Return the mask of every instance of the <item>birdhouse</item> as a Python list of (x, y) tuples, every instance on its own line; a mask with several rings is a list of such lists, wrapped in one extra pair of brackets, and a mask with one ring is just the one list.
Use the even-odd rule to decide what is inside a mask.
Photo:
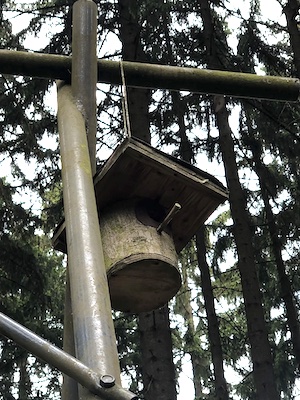
[[(124, 141), (114, 152), (94, 178), (94, 184), (104, 256), (112, 305), (115, 309), (128, 312), (140, 312), (153, 310), (166, 304), (177, 292), (181, 285), (181, 279), (177, 264), (178, 255), (200, 227), (218, 206), (228, 198), (227, 190), (217, 179), (193, 166), (164, 153), (139, 140), (131, 138)], [(67, 252), (64, 222), (56, 230), (53, 241), (55, 249)]]

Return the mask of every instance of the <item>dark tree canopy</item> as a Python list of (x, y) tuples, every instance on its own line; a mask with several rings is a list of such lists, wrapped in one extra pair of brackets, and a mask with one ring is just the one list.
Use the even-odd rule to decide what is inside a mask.
[[(183, 285), (176, 297), (162, 310), (143, 316), (114, 313), (119, 355), (125, 384), (146, 400), (173, 399), (179, 391), (178, 399), (295, 399), (299, 397), (300, 330), (299, 323), (299, 164), (299, 103), (293, 103), (217, 96), (184, 92), (126, 87), (132, 134), (165, 151), (211, 173), (229, 187), (229, 201), (208, 220), (206, 225), (179, 255)], [(51, 240), (54, 230), (63, 217), (61, 171), (56, 114), (56, 94), (55, 81), (2, 74), (0, 78), (0, 215), (0, 267), (1, 297), (0, 310), (57, 345), (62, 346), (65, 269), (64, 257), (52, 248)], [(96, 0), (98, 9), (98, 38), (97, 57), (104, 59), (133, 61), (300, 78), (300, 33), (299, 2), (292, 0), (250, 1), (240, 3), (214, 0), (163, 1), (122, 0), (114, 1)], [(72, 1), (61, 0), (21, 2), (2, 0), (0, 7), (0, 49), (34, 51), (50, 54), (72, 55)], [(60, 398), (61, 375), (4, 337), (0, 343), (0, 399)], [(101, 166), (124, 137), (124, 89), (114, 85), (97, 84), (97, 167)], [(173, 354), (168, 350), (146, 359), (147, 345), (142, 338), (161, 339), (168, 343), (172, 340)], [(156, 384), (161, 376), (171, 376), (166, 389)], [(191, 379), (189, 386), (182, 378), (188, 373)], [(185, 391), (191, 385), (191, 394)]]

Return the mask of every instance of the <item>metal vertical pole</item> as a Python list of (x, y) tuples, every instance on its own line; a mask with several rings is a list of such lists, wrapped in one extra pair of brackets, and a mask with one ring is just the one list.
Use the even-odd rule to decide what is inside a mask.
[[(84, 116), (92, 173), (94, 176), (96, 169), (96, 100), (97, 66), (96, 47), (97, 37), (97, 8), (95, 3), (90, 0), (81, 0), (76, 2), (73, 6), (72, 53), (72, 91), (75, 98), (78, 108)], [(65, 306), (64, 329), (64, 349), (75, 357), (74, 336), (70, 288), (69, 278), (66, 285)], [(68, 400), (71, 398), (78, 399), (77, 383), (67, 376), (64, 376), (62, 391), (62, 400)]]
[[(63, 350), (69, 354), (75, 357), (75, 347), (74, 336), (73, 321), (71, 299), (70, 286), (68, 266), (67, 267), (66, 292), (65, 293), (64, 318), (64, 327), (63, 346)], [(76, 381), (67, 375), (65, 373), (63, 377), (63, 382), (61, 396), (62, 400), (78, 400), (78, 385)]]
[(96, 95), (97, 73), (97, 56), (96, 52), (97, 34), (97, 7), (93, 0), (77, 0), (73, 6), (72, 52), (72, 70), (71, 79), (72, 91), (78, 107), (84, 116), (87, 134), (89, 151), (92, 169), (94, 175), (96, 168), (96, 127), (97, 123), (96, 114)]
[[(81, 112), (77, 109), (76, 99), (73, 98), (70, 86), (66, 85), (59, 85), (58, 92), (58, 121), (62, 167), (64, 207), (65, 214), (68, 254), (68, 259), (72, 306), (76, 354), (77, 358), (100, 375), (107, 374), (113, 375), (118, 383), (120, 383), (120, 373), (114, 329), (111, 312), (111, 307), (101, 241), (97, 210), (85, 128), (85, 122)], [(94, 397), (85, 389), (79, 386), (79, 399), (91, 399)]]
[[(118, 383), (120, 382), (120, 371), (107, 282), (92, 178), (96, 168), (96, 94), (97, 72), (96, 44), (97, 30), (97, 6), (92, 0), (78, 0), (73, 7), (72, 72), (72, 89), (66, 86), (58, 89), (58, 115), (63, 169), (64, 201), (68, 250), (68, 263), (72, 304), (74, 333), (70, 323), (71, 316), (66, 318), (67, 334), (74, 335), (76, 356), (100, 374), (112, 374)], [(64, 390), (66, 400), (72, 392), (76, 393), (71, 381), (67, 381)], [(79, 386), (79, 398), (91, 399), (95, 397)], [(70, 295), (66, 293), (66, 306)]]

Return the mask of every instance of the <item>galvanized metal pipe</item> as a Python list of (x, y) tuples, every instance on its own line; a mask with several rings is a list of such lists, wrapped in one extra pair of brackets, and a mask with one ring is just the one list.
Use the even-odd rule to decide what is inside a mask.
[(85, 120), (91, 164), (93, 175), (96, 171), (96, 127), (97, 123), (96, 114), (96, 95), (97, 73), (97, 58), (96, 54), (97, 32), (97, 7), (93, 0), (77, 0), (73, 6), (72, 48), (72, 68), (71, 81), (72, 91), (78, 108), (83, 114)]
[[(93, 176), (96, 170), (96, 94), (97, 72), (96, 43), (97, 29), (97, 5), (92, 1), (88, 1), (78, 0), (73, 6), (72, 49), (72, 91), (77, 102), (77, 106), (84, 116), (88, 141), (90, 159)], [(64, 325), (64, 349), (70, 354), (75, 355), (74, 331), (73, 324), (73, 318), (69, 277), (68, 276), (66, 287)], [(78, 386), (77, 382), (64, 374), (62, 389), (62, 400), (79, 399)]]
[[(65, 295), (64, 318), (63, 343), (63, 350), (70, 355), (75, 356), (75, 344), (74, 340), (73, 317), (71, 301), (70, 284), (69, 278), (68, 267), (67, 265), (67, 274)], [(79, 400), (78, 387), (78, 382), (73, 379), (64, 373), (63, 382), (61, 392), (61, 400)]]
[(74, 379), (89, 390), (92, 393), (106, 400), (136, 400), (137, 398), (134, 394), (117, 385), (110, 388), (105, 388), (101, 386), (101, 377), (94, 371), (78, 360), (42, 338), (23, 326), (19, 324), (4, 314), (0, 312), (0, 333), (6, 337), (14, 341), (29, 352), (40, 358), (61, 371)]
[[(263, 99), (281, 101), (299, 101), (300, 91), (300, 79), (271, 76), (262, 76), (245, 73), (201, 69), (195, 68), (169, 66), (132, 62), (123, 62), (126, 84), (133, 87), (152, 88), (189, 91), (195, 93), (222, 94), (235, 97)], [(0, 73), (29, 76), (70, 81), (72, 65), (71, 57), (56, 55), (29, 53), (18, 51), (0, 50)], [(97, 64), (98, 72), (98, 82), (121, 85), (120, 63), (116, 61), (98, 60)]]
[(70, 86), (58, 84), (58, 120), (62, 165), (63, 191), (68, 253), (68, 259), (76, 351), (77, 358), (101, 375), (106, 374), (112, 374), (120, 383), (120, 373), (116, 343), (111, 311), (111, 307), (101, 241), (98, 218), (85, 127), (85, 122), (74, 100)]

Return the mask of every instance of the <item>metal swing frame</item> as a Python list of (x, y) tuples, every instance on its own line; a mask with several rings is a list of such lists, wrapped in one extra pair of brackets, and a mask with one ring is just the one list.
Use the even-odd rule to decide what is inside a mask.
[[(66, 291), (64, 333), (64, 351), (58, 348), (6, 316), (0, 312), (0, 333), (61, 371), (64, 375), (62, 394), (62, 400), (79, 399), (129, 400), (138, 399), (136, 395), (123, 388), (120, 381), (120, 371), (105, 268), (93, 184), (93, 176), (95, 172), (96, 116), (96, 83), (100, 82), (122, 84), (120, 62), (100, 60), (96, 59), (97, 5), (91, 0), (77, 0), (73, 7), (73, 30), (72, 57), (4, 50), (0, 50), (0, 73), (37, 77), (57, 80), (58, 96), (58, 119), (62, 166), (62, 175), (68, 251), (68, 269)], [(240, 97), (281, 101), (299, 101), (300, 84), (299, 79), (270, 76), (259, 76), (251, 74), (127, 62), (122, 63), (128, 86), (168, 89)]]

